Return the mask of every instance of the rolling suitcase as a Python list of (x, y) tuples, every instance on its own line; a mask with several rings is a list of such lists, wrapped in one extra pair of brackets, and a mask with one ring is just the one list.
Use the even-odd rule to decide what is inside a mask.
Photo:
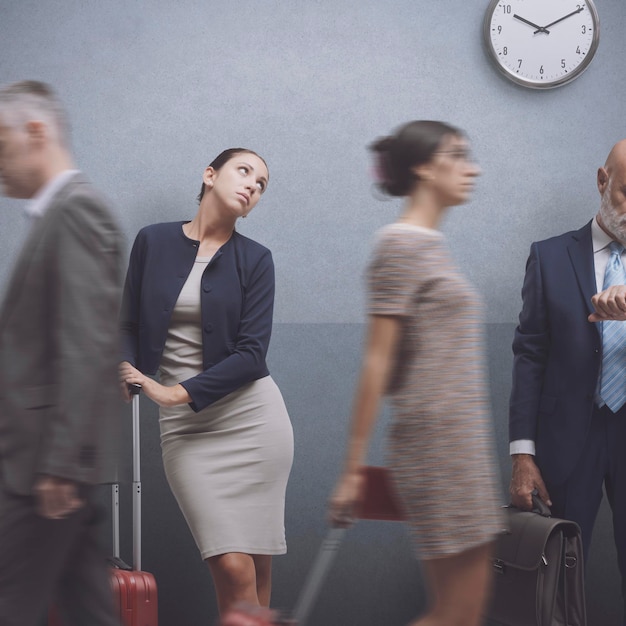
[[(112, 485), (113, 541), (113, 556), (110, 560), (110, 567), (111, 584), (119, 619), (123, 626), (158, 626), (158, 611), (156, 582), (154, 576), (147, 572), (141, 571), (141, 492), (140, 459), (139, 408), (140, 386), (129, 386), (132, 399), (133, 460), (132, 500), (133, 504), (133, 567), (128, 566), (120, 558), (119, 535), (119, 484)], [(62, 626), (63, 622), (53, 606), (48, 614), (48, 626)]]

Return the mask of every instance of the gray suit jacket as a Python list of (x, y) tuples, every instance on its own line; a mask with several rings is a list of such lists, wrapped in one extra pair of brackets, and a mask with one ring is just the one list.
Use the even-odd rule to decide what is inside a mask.
[(37, 474), (47, 474), (89, 484), (109, 480), (118, 420), (121, 413), (116, 370), (118, 358), (117, 326), (121, 280), (122, 236), (105, 202), (81, 175), (77, 173), (53, 198), (45, 214), (35, 222), (16, 263), (0, 312), (0, 478), (6, 489), (19, 494), (30, 494)]

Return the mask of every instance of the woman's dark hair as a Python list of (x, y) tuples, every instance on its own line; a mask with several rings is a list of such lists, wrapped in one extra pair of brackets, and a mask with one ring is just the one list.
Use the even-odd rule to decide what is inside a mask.
[[(267, 164), (262, 157), (252, 150), (244, 148), (231, 148), (223, 151), (208, 165), (217, 171), (226, 163), (236, 155), (242, 153), (252, 154), (260, 158), (267, 167)], [(200, 203), (205, 192), (205, 185), (203, 181), (201, 190), (197, 197), (197, 202)]]
[(391, 196), (405, 196), (411, 193), (416, 183), (418, 178), (413, 171), (415, 167), (429, 162), (441, 144), (443, 138), (450, 135), (465, 136), (461, 130), (440, 121), (419, 120), (410, 122), (402, 126), (392, 135), (379, 139), (370, 145), (370, 149), (376, 154), (377, 162), (376, 170), (377, 184), (380, 190)]

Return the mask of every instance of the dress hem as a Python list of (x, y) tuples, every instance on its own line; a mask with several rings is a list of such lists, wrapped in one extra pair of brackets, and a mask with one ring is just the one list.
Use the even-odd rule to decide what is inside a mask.
[(277, 549), (257, 548), (243, 548), (240, 546), (235, 547), (233, 546), (229, 546), (200, 552), (203, 560), (211, 557), (229, 553), (239, 553), (251, 555), (260, 555), (273, 556), (286, 554), (287, 548), (285, 547)]
[(427, 550), (428, 554), (424, 554), (418, 544), (417, 553), (419, 559), (423, 561), (441, 559), (455, 556), (463, 553), (495, 542), (497, 538), (497, 534), (494, 535), (462, 546), (452, 546), (448, 548), (440, 550)]

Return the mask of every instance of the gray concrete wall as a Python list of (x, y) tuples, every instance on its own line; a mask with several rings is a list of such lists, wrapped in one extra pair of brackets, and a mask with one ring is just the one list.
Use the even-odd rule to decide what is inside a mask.
[[(129, 244), (141, 225), (193, 216), (202, 168), (223, 148), (242, 144), (260, 152), (268, 160), (272, 180), (267, 194), (239, 230), (272, 248), (277, 268), (276, 323), (270, 358), (272, 372), (284, 393), (295, 426), (296, 454), (287, 505), (288, 555), (276, 559), (274, 605), (291, 607), (325, 529), (325, 502), (338, 470), (361, 347), (364, 295), (362, 277), (374, 230), (396, 217), (399, 203), (378, 201), (373, 195), (366, 144), (406, 120), (420, 118), (444, 119), (466, 129), (484, 173), (471, 203), (452, 211), (443, 228), (457, 259), (485, 298), (495, 424), (504, 484), (508, 478), (506, 423), (511, 337), (520, 305), (519, 292), (530, 242), (583, 225), (598, 208), (595, 173), (614, 141), (626, 136), (624, 64), (626, 9), (622, 0), (596, 0), (602, 31), (598, 54), (582, 78), (560, 89), (543, 92), (525, 90), (506, 81), (491, 67), (481, 44), (481, 25), (487, 2), (399, 0), (372, 2), (352, 0), (242, 0), (232, 3), (192, 0), (56, 0), (0, 0), (0, 83), (31, 77), (54, 84), (70, 109), (78, 163), (115, 204)], [(327, 626), (405, 624), (425, 603), (420, 573), (402, 525), (362, 522), (349, 537), (312, 623)], [(160, 463), (155, 408), (144, 401), (145, 566), (159, 577), (162, 626), (197, 626), (216, 614), (209, 577), (166, 485)], [(590, 624), (618, 625), (619, 597), (610, 519), (605, 507), (598, 522), (588, 580)], [(25, 231), (20, 202), (0, 198), (0, 284), (4, 284)], [(372, 450), (372, 462), (383, 462), (384, 414)]]

